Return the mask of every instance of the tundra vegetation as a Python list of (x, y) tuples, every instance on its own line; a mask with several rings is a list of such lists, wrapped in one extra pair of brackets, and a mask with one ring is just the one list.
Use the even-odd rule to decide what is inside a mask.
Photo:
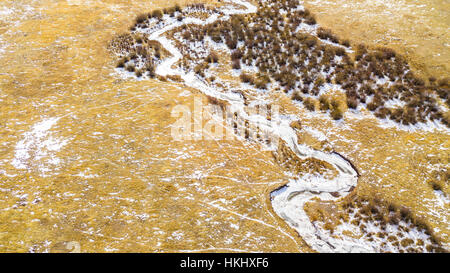
[[(449, 127), (450, 117), (448, 112), (450, 87), (448, 79), (431, 77), (425, 80), (413, 73), (405, 57), (386, 47), (369, 47), (363, 44), (351, 45), (349, 41), (341, 39), (330, 30), (318, 26), (314, 15), (306, 9), (300, 8), (299, 0), (283, 0), (279, 1), (259, 1), (259, 8), (255, 14), (241, 15), (232, 15), (227, 19), (204, 25), (181, 25), (170, 33), (184, 58), (177, 64), (186, 71), (193, 71), (200, 78), (213, 85), (217, 79), (211, 69), (219, 64), (228, 65), (240, 81), (262, 92), (281, 90), (293, 100), (303, 105), (307, 110), (328, 112), (333, 120), (341, 120), (347, 111), (359, 111), (365, 108), (380, 119), (388, 119), (403, 125), (431, 122), (440, 122)], [(424, 220), (415, 218), (409, 209), (385, 201), (352, 196), (338, 204), (342, 212), (338, 216), (338, 221), (328, 223), (324, 213), (319, 207), (309, 211), (312, 222), (322, 220), (325, 229), (333, 233), (339, 223), (345, 222), (357, 226), (369, 242), (379, 238), (386, 238), (380, 248), (390, 247), (404, 252), (443, 251), (438, 239)], [(148, 40), (142, 33), (162, 24), (167, 15), (180, 22), (193, 13), (213, 14), (215, 8), (196, 3), (185, 8), (175, 7), (139, 15), (129, 33), (118, 36), (110, 43), (110, 48), (121, 55), (116, 67), (134, 73), (139, 77), (146, 76), (155, 77), (155, 67), (168, 55), (157, 42)], [(300, 172), (298, 163), (283, 158), (282, 162), (295, 172)], [(430, 187), (437, 191), (441, 190), (443, 182), (439, 179), (430, 181)], [(424, 233), (423, 239), (407, 237), (411, 229)], [(397, 235), (389, 234), (386, 225), (396, 225), (399, 231)], [(375, 234), (369, 232), (367, 228), (369, 224), (381, 230)], [(221, 104), (215, 98), (209, 98), (210, 104)], [(296, 129), (301, 128), (299, 123), (291, 126)], [(213, 51), (205, 44), (213, 44)], [(342, 96), (335, 96), (338, 91)]]
[(354, 193), (347, 196), (336, 204), (327, 202), (319, 203), (306, 203), (305, 208), (312, 222), (318, 223), (331, 234), (339, 236), (339, 226), (343, 224), (352, 226), (358, 230), (362, 237), (373, 245), (375, 245), (383, 252), (407, 252), (411, 253), (434, 252), (447, 252), (442, 246), (440, 240), (430, 227), (425, 219), (417, 217), (409, 208), (392, 203), (373, 196), (371, 197), (361, 197)]
[[(314, 110), (309, 101), (301, 99), (302, 95), (318, 99), (332, 89), (340, 90), (345, 96), (346, 107), (335, 107), (336, 103), (330, 103), (331, 107), (320, 107), (322, 111), (328, 111), (334, 119), (342, 119), (345, 109), (356, 109), (365, 108), (381, 119), (389, 119), (404, 125), (413, 125), (420, 122), (437, 121), (449, 126), (450, 116), (446, 110), (449, 106), (449, 86), (448, 79), (436, 79), (432, 77), (426, 81), (413, 73), (404, 57), (389, 48), (382, 47), (370, 48), (362, 44), (354, 45), (351, 52), (350, 41), (341, 39), (330, 30), (316, 26), (315, 16), (306, 9), (299, 9), (299, 0), (285, 0), (281, 1), (259, 1), (259, 8), (256, 14), (242, 15), (232, 15), (229, 20), (221, 20), (205, 25), (184, 25), (176, 30), (182, 39), (181, 47), (185, 57), (181, 65), (188, 70), (193, 70), (201, 77), (206, 77), (208, 69), (220, 60), (216, 52), (203, 57), (191, 50), (191, 45), (204, 44), (207, 38), (218, 44), (222, 44), (229, 49), (232, 69), (240, 71), (244, 67), (255, 67), (258, 72), (252, 75), (242, 70), (241, 80), (252, 85), (258, 89), (268, 89), (270, 84), (279, 86), (296, 101), (302, 101), (307, 109)], [(138, 30), (150, 28), (152, 24), (160, 24), (165, 16), (183, 17), (192, 12), (214, 13), (214, 9), (201, 4), (196, 4), (183, 9), (177, 6), (162, 11), (158, 10), (137, 17), (130, 33), (119, 37), (115, 44), (130, 54), (119, 61), (117, 67), (129, 69), (128, 63), (137, 59), (145, 65), (136, 66), (135, 73), (154, 76), (154, 66), (162, 57), (159, 47), (148, 43)]]

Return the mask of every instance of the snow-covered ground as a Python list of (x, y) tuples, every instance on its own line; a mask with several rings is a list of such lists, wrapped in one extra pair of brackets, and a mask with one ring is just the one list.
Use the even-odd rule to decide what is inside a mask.
[[(150, 40), (158, 41), (172, 56), (164, 60), (156, 69), (156, 74), (161, 76), (176, 75), (181, 77), (186, 85), (198, 89), (207, 95), (230, 103), (232, 109), (239, 114), (242, 119), (255, 123), (269, 132), (275, 138), (280, 138), (300, 159), (314, 158), (331, 164), (339, 174), (331, 180), (321, 177), (314, 177), (302, 178), (292, 181), (281, 190), (272, 193), (272, 204), (278, 215), (288, 222), (313, 249), (323, 252), (333, 251), (329, 246), (331, 238), (322, 238), (315, 236), (316, 230), (303, 209), (303, 205), (312, 198), (317, 196), (325, 200), (335, 199), (329, 193), (338, 192), (344, 197), (357, 183), (357, 173), (347, 160), (336, 154), (331, 154), (318, 151), (304, 145), (299, 145), (295, 131), (290, 125), (295, 119), (278, 116), (273, 117), (269, 123), (266, 118), (255, 115), (250, 116), (246, 113), (244, 99), (238, 94), (231, 92), (221, 92), (201, 80), (192, 72), (186, 72), (173, 66), (184, 56), (170, 39), (165, 36), (166, 33), (185, 24), (194, 24), (203, 25), (212, 23), (223, 18), (219, 18), (217, 14), (213, 14), (204, 20), (196, 18), (186, 18), (181, 22), (167, 16), (163, 18), (165, 22), (160, 24), (161, 28), (157, 29), (153, 28), (145, 32)], [(256, 12), (256, 7), (249, 2), (234, 0), (229, 2), (239, 6), (221, 8), (220, 11), (227, 15), (251, 13)], [(371, 251), (363, 246), (354, 246), (353, 242), (344, 241), (339, 244), (333, 242), (337, 247), (334, 251)], [(291, 198), (292, 194), (295, 194), (295, 198)], [(314, 195), (310, 192), (320, 193)]]
[(37, 166), (40, 173), (45, 174), (54, 170), (61, 163), (60, 159), (56, 156), (54, 154), (67, 144), (68, 140), (52, 137), (50, 131), (53, 126), (58, 122), (59, 118), (49, 118), (35, 124), (29, 132), (27, 132), (23, 135), (23, 139), (18, 142), (15, 148), (15, 156), (11, 163), (16, 169), (26, 169), (35, 162), (45, 161)]

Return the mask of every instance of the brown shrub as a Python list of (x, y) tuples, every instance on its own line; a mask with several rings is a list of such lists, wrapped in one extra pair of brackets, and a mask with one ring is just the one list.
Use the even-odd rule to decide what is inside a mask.
[(163, 11), (161, 10), (154, 10), (153, 12), (152, 10), (151, 17), (152, 17), (160, 19), (163, 17)]
[(129, 72), (134, 72), (136, 69), (135, 65), (131, 64), (129, 65), (127, 65), (126, 70)]
[(227, 105), (227, 102), (216, 98), (211, 96), (207, 96), (208, 103), (214, 105), (220, 106), (221, 109), (225, 109)]
[(432, 187), (433, 190), (438, 191), (442, 191), (442, 185), (436, 181), (432, 181), (430, 182), (429, 182), (431, 187)]
[(308, 37), (305, 41), (306, 46), (310, 48), (314, 47), (317, 43), (317, 39), (315, 37), (309, 36), (311, 37)]
[(395, 51), (393, 49), (385, 47), (380, 47), (377, 49), (380, 53), (381, 51), (382, 57), (383, 59), (387, 59), (388, 60), (392, 58), (395, 58), (397, 55)]
[(239, 49), (237, 49), (233, 51), (231, 55), (231, 59), (234, 60), (240, 60), (243, 56), (243, 54), (241, 50)]
[(325, 111), (331, 109), (331, 100), (329, 96), (324, 94), (325, 95), (321, 95), (319, 99), (320, 106), (320, 110)]
[(320, 87), (324, 85), (325, 81), (326, 80), (322, 77), (324, 76), (319, 76), (316, 80), (314, 84), (315, 84), (316, 87)]
[(226, 41), (227, 42), (225, 42), (229, 49), (234, 49), (232, 50), (236, 49), (237, 45), (237, 40), (232, 38), (227, 38)]
[(346, 47), (350, 47), (351, 46), (350, 41), (346, 39), (347, 40), (343, 40), (342, 42), (342, 46), (343, 45)]
[(335, 35), (333, 34), (331, 30), (320, 27), (319, 28), (317, 31), (317, 33), (318, 37), (324, 40), (329, 40), (335, 43), (337, 43), (339, 42), (339, 38)]
[(255, 87), (259, 89), (265, 89), (267, 88), (267, 84), (270, 82), (270, 78), (266, 75), (259, 75), (255, 78), (254, 83)]
[(254, 81), (254, 79), (252, 75), (246, 73), (242, 73), (240, 76), (241, 81), (245, 83), (253, 83)]
[(390, 116), (391, 112), (390, 109), (383, 107), (381, 107), (376, 111), (375, 116), (381, 119), (384, 119)]
[(367, 53), (367, 47), (363, 44), (359, 44), (356, 49), (356, 54), (355, 56), (357, 61), (361, 60)]
[(317, 22), (315, 16), (311, 14), (307, 15), (305, 15), (305, 23), (309, 25), (315, 25)]
[(291, 99), (297, 101), (303, 101), (303, 97), (301, 96), (300, 92), (296, 91), (294, 91), (292, 95)]
[(118, 60), (120, 61), (118, 62), (116, 67), (119, 68), (123, 68), (125, 65), (125, 60), (124, 59), (120, 59), (122, 60)]
[(336, 48), (335, 52), (337, 56), (345, 56), (346, 54), (346, 52), (344, 48), (339, 47), (337, 48)]
[(404, 219), (410, 219), (412, 216), (411, 210), (409, 208), (405, 207), (401, 207), (400, 210), (400, 216)]
[(237, 70), (241, 69), (241, 65), (240, 60), (234, 60), (232, 63), (232, 68), (236, 70)]
[(331, 112), (331, 115), (334, 120), (339, 120), (343, 118), (343, 114), (344, 114), (343, 110), (341, 108), (337, 107), (338, 108), (334, 108)]
[(181, 82), (183, 81), (181, 76), (179, 75), (169, 75), (168, 74), (167, 79), (175, 82)]
[(348, 108), (355, 109), (358, 107), (358, 102), (356, 98), (357, 97), (349, 96), (347, 98), (347, 104)]
[(440, 79), (438, 82), (438, 85), (442, 87), (447, 86), (449, 86), (449, 82), (448, 78), (442, 78), (444, 79)]
[(147, 14), (139, 14), (136, 18), (135, 22), (138, 24), (140, 24), (146, 21), (148, 17)]
[(316, 109), (316, 100), (312, 98), (309, 97), (303, 100), (303, 102), (305, 107), (310, 111), (315, 111)]
[(206, 61), (209, 63), (218, 63), (219, 59), (219, 57), (217, 53), (213, 52), (211, 53), (206, 57)]

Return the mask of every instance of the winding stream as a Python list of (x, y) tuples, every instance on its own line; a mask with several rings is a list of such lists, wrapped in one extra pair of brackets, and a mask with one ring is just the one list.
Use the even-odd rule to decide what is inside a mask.
[(327, 153), (315, 150), (307, 146), (298, 144), (296, 132), (290, 126), (291, 120), (285, 118), (273, 117), (271, 123), (264, 118), (253, 115), (249, 116), (245, 110), (244, 100), (241, 95), (231, 92), (219, 92), (197, 77), (192, 71), (187, 73), (180, 69), (172, 68), (183, 57), (172, 41), (165, 37), (165, 33), (185, 24), (209, 24), (219, 20), (226, 20), (230, 15), (255, 13), (258, 8), (246, 1), (236, 0), (228, 0), (227, 2), (242, 7), (238, 8), (223, 7), (219, 9), (224, 15), (219, 18), (219, 14), (212, 14), (205, 20), (189, 17), (180, 22), (164, 16), (165, 24), (159, 29), (147, 33), (149, 40), (156, 40), (173, 56), (164, 60), (156, 69), (156, 74), (161, 76), (176, 75), (180, 76), (186, 85), (199, 90), (209, 96), (228, 102), (234, 111), (240, 114), (242, 118), (250, 122), (257, 123), (274, 136), (283, 140), (289, 148), (301, 159), (314, 158), (331, 164), (339, 174), (331, 180), (315, 177), (306, 177), (290, 181), (287, 185), (271, 193), (271, 200), (275, 212), (297, 231), (310, 247), (319, 252), (358, 252), (375, 251), (369, 246), (350, 239), (336, 239), (329, 236), (311, 222), (303, 207), (305, 203), (315, 197), (325, 200), (335, 200), (339, 197), (333, 197), (332, 193), (338, 193), (342, 197), (348, 195), (357, 184), (358, 173), (346, 159), (335, 153)]

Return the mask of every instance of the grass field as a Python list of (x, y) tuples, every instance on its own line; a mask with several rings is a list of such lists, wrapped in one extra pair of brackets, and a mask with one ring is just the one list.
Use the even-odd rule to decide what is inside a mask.
[[(180, 104), (192, 106), (195, 95), (207, 99), (202, 93), (181, 83), (167, 82), (156, 79), (126, 80), (119, 77), (115, 68), (117, 60), (106, 47), (116, 35), (127, 32), (138, 14), (160, 8), (193, 3), (199, 1), (129, 1), (121, 0), (89, 1), (18, 1), (0, 0), (0, 59), (2, 66), (0, 75), (0, 252), (66, 252), (71, 250), (74, 242), (79, 243), (81, 252), (123, 252), (236, 251), (294, 252), (313, 251), (271, 208), (270, 192), (289, 182), (289, 176), (270, 152), (262, 152), (257, 144), (239, 141), (227, 142), (204, 141), (179, 143), (170, 139), (170, 126), (177, 120), (169, 115), (172, 108)], [(414, 216), (424, 220), (448, 249), (450, 242), (450, 230), (448, 226), (450, 214), (448, 174), (450, 139), (446, 131), (408, 131), (392, 127), (382, 128), (375, 118), (366, 113), (362, 116), (348, 114), (343, 121), (334, 121), (325, 113), (311, 113), (294, 102), (284, 92), (274, 92), (268, 96), (274, 103), (281, 106), (282, 113), (296, 115), (302, 121), (301, 142), (320, 150), (334, 150), (342, 153), (353, 162), (361, 174), (355, 194), (362, 198), (376, 197), (397, 205), (408, 207)], [(345, 1), (329, 1), (305, 1), (319, 23), (352, 42), (389, 46), (404, 54), (417, 73), (425, 76), (448, 77), (450, 61), (448, 1)], [(228, 70), (220, 70), (224, 78), (232, 78)], [(329, 206), (320, 202), (311, 206)], [(216, 1), (206, 1), (211, 4), (222, 5)]]

